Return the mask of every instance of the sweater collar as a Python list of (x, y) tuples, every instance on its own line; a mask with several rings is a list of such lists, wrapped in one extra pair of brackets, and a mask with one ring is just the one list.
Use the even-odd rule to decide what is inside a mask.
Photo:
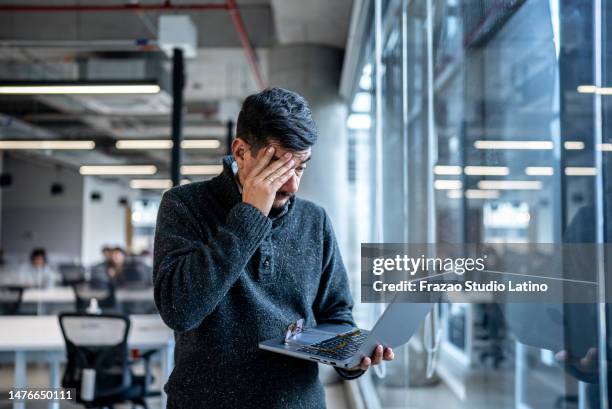
[[(224, 208), (228, 211), (242, 200), (238, 179), (235, 173), (235, 162), (232, 155), (227, 155), (222, 159), (223, 171), (219, 175), (210, 180), (210, 184), (216, 197), (220, 202)], [(271, 220), (277, 220), (288, 214), (292, 208), (295, 199), (293, 196), (282, 209), (273, 209), (270, 215)]]

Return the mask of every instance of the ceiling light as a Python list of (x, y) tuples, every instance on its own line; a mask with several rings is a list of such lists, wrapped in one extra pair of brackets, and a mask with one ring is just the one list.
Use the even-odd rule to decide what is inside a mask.
[(538, 190), (542, 189), (542, 181), (511, 180), (483, 180), (478, 182), (478, 188), (482, 190)]
[(596, 168), (592, 167), (566, 167), (565, 170), (565, 175), (570, 176), (596, 176), (597, 173)]
[(152, 165), (84, 165), (79, 168), (79, 173), (82, 175), (151, 175), (157, 172), (156, 166)]
[(372, 104), (372, 97), (370, 93), (366, 92), (357, 92), (355, 96), (351, 105), (351, 110), (355, 112), (370, 112)]
[(458, 166), (436, 165), (433, 169), (433, 173), (437, 175), (459, 175), (463, 172), (462, 171), (460, 166)]
[(115, 145), (117, 149), (171, 149), (174, 143), (170, 140), (118, 140)]
[[(135, 189), (160, 189), (164, 190), (169, 189), (173, 186), (171, 179), (132, 179), (129, 183), (130, 188)], [(183, 185), (191, 183), (190, 179), (182, 179), (179, 185)]]
[(152, 94), (159, 93), (161, 89), (160, 86), (149, 81), (145, 82), (128, 82), (86, 81), (82, 82), (66, 81), (19, 81), (21, 82), (0, 83), (0, 94), (9, 95), (20, 95), (63, 94)]
[(488, 175), (505, 176), (509, 174), (509, 167), (483, 166), (467, 166), (463, 169), (466, 175)]
[(185, 175), (215, 175), (221, 173), (223, 169), (222, 165), (182, 165), (181, 168), (181, 173)]
[(501, 193), (497, 190), (490, 190), (472, 189), (468, 189), (466, 192), (466, 198), (471, 199), (498, 199)]
[(553, 145), (552, 141), (518, 141), (496, 140), (479, 140), (474, 142), (474, 147), (478, 149), (506, 149), (529, 150), (548, 150), (553, 149)]
[(369, 130), (371, 127), (371, 116), (368, 114), (360, 114), (354, 113), (349, 115), (347, 121), (347, 125), (348, 129), (357, 130)]
[[(469, 189), (465, 191), (465, 197), (470, 200), (485, 199), (498, 199), (500, 196), (500, 192), (497, 190), (487, 190), (473, 189)], [(463, 197), (463, 190), (447, 190), (447, 197), (450, 199), (459, 199)]]
[(461, 189), (462, 187), (462, 182), (459, 180), (440, 180), (440, 179), (434, 181), (434, 189), (438, 190), (442, 190)]
[(577, 91), (580, 93), (595, 93), (601, 95), (612, 95), (612, 87), (599, 87), (592, 85), (581, 85), (577, 87)]
[(595, 93), (597, 89), (597, 87), (593, 85), (581, 85), (577, 87), (577, 91), (580, 93)]
[(553, 167), (526, 167), (525, 169), (525, 173), (530, 176), (551, 176), (555, 173)]
[(220, 141), (215, 139), (204, 139), (202, 140), (183, 140), (181, 143), (181, 147), (184, 149), (216, 149), (220, 147)]
[[(140, 149), (144, 150), (159, 149), (171, 149), (173, 146), (173, 141), (169, 139), (143, 140), (133, 140), (118, 140), (116, 143), (116, 149)], [(201, 140), (191, 139), (181, 141), (181, 147), (184, 149), (215, 149), (220, 147), (220, 141), (213, 139), (203, 139)]]
[(135, 189), (168, 189), (172, 187), (172, 181), (169, 179), (132, 179), (129, 183), (130, 188)]
[(584, 149), (585, 144), (583, 143), (585, 142), (577, 141), (568, 141), (564, 142), (564, 148), (567, 150), (580, 150)]
[(607, 152), (612, 151), (612, 143), (601, 143), (603, 144), (598, 144), (598, 150), (605, 151)]
[(453, 189), (447, 191), (447, 197), (450, 199), (458, 199), (462, 198), (463, 194), (463, 191), (459, 189)]
[(95, 141), (89, 141), (59, 140), (4, 140), (0, 142), (0, 150), (91, 150), (95, 148)]

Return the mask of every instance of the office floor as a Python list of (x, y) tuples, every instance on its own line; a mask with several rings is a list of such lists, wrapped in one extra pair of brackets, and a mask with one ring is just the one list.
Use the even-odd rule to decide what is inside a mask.
[[(384, 409), (421, 409), (442, 408), (465, 409), (515, 409), (514, 371), (510, 368), (496, 370), (483, 369), (474, 371), (462, 380), (465, 394), (461, 399), (444, 381), (430, 386), (406, 388), (395, 388), (378, 385), (376, 389), (381, 403)], [(554, 369), (541, 368), (530, 372), (528, 382), (526, 386), (525, 407), (536, 409), (578, 409), (575, 392), (564, 381)]]
[[(337, 382), (325, 385), (327, 405), (328, 409), (349, 409), (346, 403), (345, 389), (341, 382)], [(8, 399), (7, 389), (13, 384), (13, 374), (12, 367), (6, 364), (0, 365), (0, 409), (7, 409), (12, 408), (12, 404)], [(28, 380), (33, 387), (46, 387), (48, 383), (47, 371), (45, 367), (38, 364), (31, 364), (28, 368)], [(47, 409), (47, 404), (43, 402), (39, 403), (28, 403), (27, 409)], [(61, 404), (61, 409), (73, 409), (82, 408), (82, 406), (67, 402)], [(151, 409), (156, 409), (160, 407), (160, 401), (157, 397), (148, 402)], [(131, 405), (117, 405), (115, 409), (123, 409), (131, 408)], [(155, 384), (152, 389), (159, 389), (161, 385)], [(160, 368), (156, 368), (157, 373)], [(156, 379), (160, 378), (157, 374)]]
[[(382, 384), (375, 387), (385, 409), (415, 409), (448, 408), (464, 409), (514, 408), (513, 372), (503, 370), (494, 372), (480, 371), (466, 379), (466, 398), (461, 400), (443, 381), (432, 386), (409, 388), (387, 388)], [(527, 400), (532, 408), (544, 408), (548, 409), (558, 407), (563, 391), (563, 383), (554, 376), (538, 371), (531, 373), (530, 385), (527, 389)], [(350, 409), (347, 404), (346, 390), (341, 382), (328, 383), (331, 379), (324, 374), (322, 377), (325, 387), (328, 409)], [(12, 367), (4, 363), (0, 368), (0, 409), (13, 408), (8, 400), (7, 389), (13, 382)], [(31, 364), (28, 369), (28, 378), (31, 385), (42, 387), (47, 385), (47, 370), (43, 365)], [(28, 409), (48, 408), (46, 403), (27, 404)], [(61, 409), (71, 409), (82, 408), (78, 404), (63, 403)], [(151, 409), (159, 408), (159, 399), (155, 398), (148, 401)], [(567, 402), (563, 407), (567, 409), (577, 409), (577, 404)], [(117, 405), (117, 409), (131, 408), (131, 405)], [(158, 384), (152, 387), (158, 390)], [(436, 400), (432, 406), (432, 398)]]

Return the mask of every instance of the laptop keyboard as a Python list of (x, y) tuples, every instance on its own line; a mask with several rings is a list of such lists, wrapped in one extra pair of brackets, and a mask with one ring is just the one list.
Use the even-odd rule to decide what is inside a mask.
[(331, 359), (342, 360), (349, 358), (355, 354), (366, 339), (368, 335), (358, 330), (346, 334), (342, 334), (315, 344), (309, 345), (298, 349), (298, 352), (303, 352)]

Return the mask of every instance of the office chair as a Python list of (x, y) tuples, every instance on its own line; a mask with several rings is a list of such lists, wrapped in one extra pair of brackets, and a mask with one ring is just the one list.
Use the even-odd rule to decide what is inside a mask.
[[(76, 388), (76, 401), (88, 408), (113, 408), (114, 404), (128, 402), (149, 409), (144, 398), (160, 396), (160, 392), (147, 390), (153, 381), (150, 366), (150, 357), (157, 351), (149, 351), (139, 357), (144, 361), (145, 374), (141, 376), (133, 373), (131, 367), (136, 361), (130, 361), (127, 340), (131, 322), (127, 316), (114, 314), (95, 315), (75, 313), (64, 313), (59, 316), (60, 325), (66, 344), (67, 362), (62, 381), (63, 388)], [(92, 390), (88, 397), (83, 395), (82, 384), (83, 373), (85, 369), (96, 372), (91, 385)]]
[(110, 281), (98, 281), (74, 283), (72, 286), (75, 294), (75, 307), (78, 312), (85, 312), (92, 299), (96, 299), (100, 308), (103, 311), (118, 311), (118, 307), (115, 295), (115, 289), (113, 283)]
[(0, 315), (16, 315), (19, 311), (21, 304), (24, 289), (22, 287), (10, 286), (2, 286), (0, 289)]
[(78, 283), (83, 282), (85, 278), (85, 269), (83, 265), (71, 263), (69, 264), (62, 264), (58, 265), (58, 269), (62, 278), (62, 286), (69, 286)]

